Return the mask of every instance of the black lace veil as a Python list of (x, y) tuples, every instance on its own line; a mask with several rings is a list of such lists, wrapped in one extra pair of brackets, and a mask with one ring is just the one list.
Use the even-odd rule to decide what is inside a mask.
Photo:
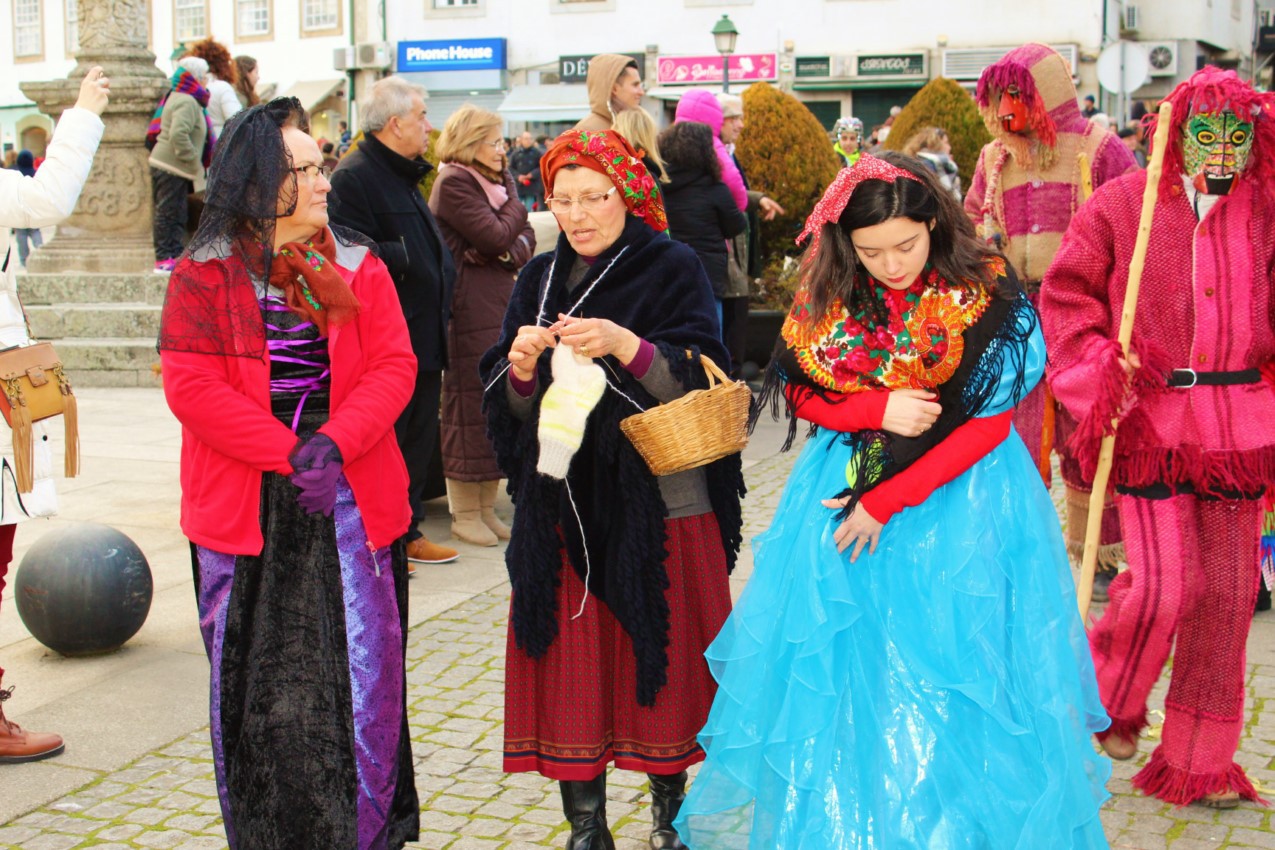
[[(163, 311), (157, 348), (163, 350), (261, 358), (266, 350), (265, 330), (258, 299), (270, 277), (276, 219), (295, 212), (298, 175), (282, 134), (287, 126), (309, 132), (309, 117), (297, 98), (287, 97), (244, 109), (231, 118), (218, 141), (208, 173), (203, 212), (195, 233), (171, 275)], [(342, 229), (333, 229), (338, 240), (346, 244), (369, 244), (362, 235)]]

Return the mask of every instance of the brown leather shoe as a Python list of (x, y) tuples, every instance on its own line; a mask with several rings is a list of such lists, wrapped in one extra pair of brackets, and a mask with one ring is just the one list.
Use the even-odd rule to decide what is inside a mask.
[(459, 554), (457, 550), (432, 543), (424, 536), (407, 544), (407, 558), (409, 563), (439, 564), (446, 563), (456, 560)]
[(1206, 807), (1217, 809), (1230, 809), (1237, 808), (1240, 803), (1240, 797), (1239, 793), (1230, 789), (1206, 795), (1195, 801)]
[(1129, 739), (1113, 734), (1100, 741), (1101, 747), (1110, 758), (1123, 761), (1129, 760), (1137, 754), (1138, 748), (1138, 739)]
[(7, 689), (0, 689), (0, 764), (11, 764), (35, 761), (56, 756), (64, 751), (64, 740), (56, 734), (27, 732), (15, 723), (8, 721), (4, 714), (3, 703), (9, 699), (13, 690), (12, 686)]

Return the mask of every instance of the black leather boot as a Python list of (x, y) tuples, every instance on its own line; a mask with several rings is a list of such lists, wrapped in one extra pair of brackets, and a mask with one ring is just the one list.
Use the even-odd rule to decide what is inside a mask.
[(685, 797), (687, 773), (683, 771), (675, 775), (664, 775), (648, 774), (652, 796), (651, 807), (653, 826), (649, 841), (650, 850), (683, 850), (684, 846), (673, 824)]
[(559, 781), (564, 813), (572, 828), (566, 850), (615, 850), (615, 845), (607, 823), (605, 804), (605, 791), (606, 781), (604, 772), (594, 779), (586, 781)]

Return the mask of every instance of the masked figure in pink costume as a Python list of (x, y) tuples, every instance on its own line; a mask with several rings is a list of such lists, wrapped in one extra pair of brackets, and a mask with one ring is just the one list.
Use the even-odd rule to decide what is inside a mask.
[[(983, 72), (975, 92), (984, 120), (995, 139), (983, 148), (964, 204), (980, 235), (999, 247), (1011, 263), (1033, 301), (1070, 220), (1082, 202), (1079, 153), (1086, 154), (1095, 188), (1137, 167), (1135, 160), (1116, 135), (1086, 120), (1079, 110), (1070, 67), (1062, 56), (1046, 45), (1031, 43), (1015, 49)], [(1072, 458), (1060, 450), (1061, 470), (1067, 489), (1069, 554), (1079, 562), (1088, 512), (1089, 487)], [(1040, 469), (1047, 397), (1044, 381), (1016, 408), (1014, 424)], [(1099, 602), (1121, 556), (1119, 521), (1111, 506), (1104, 515), (1096, 596)], [(1062, 449), (1074, 423), (1064, 412), (1056, 418), (1057, 446)], [(1046, 337), (1052, 361), (1056, 341)]]
[(1113, 720), (1102, 745), (1114, 757), (1132, 758), (1146, 720), (1146, 699), (1173, 647), (1174, 657), (1162, 742), (1132, 782), (1148, 794), (1182, 805), (1196, 801), (1219, 808), (1259, 798), (1234, 757), (1243, 727), (1246, 638), (1257, 592), (1262, 495), (1275, 481), (1275, 388), (1259, 370), (1275, 358), (1275, 298), (1271, 288), (1275, 244), (1275, 96), (1259, 93), (1232, 72), (1208, 67), (1170, 94), (1174, 109), (1128, 362), (1122, 360), (1116, 338), (1135, 241), (1146, 174), (1129, 174), (1100, 189), (1074, 218), (1041, 290), (1041, 313), (1051, 348), (1051, 388), (1079, 423), (1071, 446), (1086, 472), (1094, 468), (1100, 438), (1115, 416), (1121, 416), (1112, 475), (1131, 568), (1111, 583), (1111, 605), (1090, 636), (1102, 699)]

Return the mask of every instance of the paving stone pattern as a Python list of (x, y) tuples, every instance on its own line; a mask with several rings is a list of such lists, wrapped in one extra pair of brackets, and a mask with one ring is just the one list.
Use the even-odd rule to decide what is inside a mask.
[[(419, 847), (434, 850), (519, 850), (565, 846), (567, 835), (555, 783), (533, 774), (504, 774), (501, 769), (503, 675), (507, 590), (478, 595), (413, 629), (408, 647), (410, 724), (422, 810)], [(225, 847), (215, 787), (207, 729), (175, 741), (49, 805), (0, 826), (0, 847), (45, 850), (151, 848), (155, 850), (212, 850)], [(1129, 779), (1146, 760), (1155, 741), (1144, 739), (1140, 755), (1129, 763), (1116, 763), (1109, 802), (1101, 815), (1113, 848), (1207, 850), (1218, 848), (1275, 848), (1275, 832), (1268, 809), (1249, 805), (1225, 813), (1194, 806), (1177, 809), (1134, 792)], [(1256, 782), (1275, 790), (1275, 700), (1262, 695), (1275, 693), (1275, 651), (1250, 640), (1250, 716), (1238, 760)], [(611, 770), (608, 781), (608, 812), (619, 850), (642, 850), (650, 827), (645, 775)], [(747, 471), (751, 489), (745, 514), (745, 530), (750, 537), (766, 527), (796, 452), (758, 462)], [(1262, 616), (1254, 638), (1275, 636), (1270, 615)], [(1163, 706), (1164, 681), (1151, 699), (1153, 708)]]

